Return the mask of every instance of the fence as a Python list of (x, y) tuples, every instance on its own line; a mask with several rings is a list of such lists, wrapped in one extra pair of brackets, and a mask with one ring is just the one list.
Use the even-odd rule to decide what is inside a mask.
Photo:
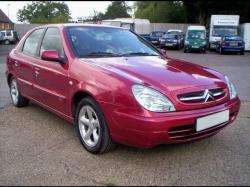
[(193, 25), (199, 25), (197, 24), (192, 24), (176, 23), (151, 23), (151, 31), (166, 31), (170, 29), (174, 29), (183, 30), (185, 33), (186, 31), (188, 26)]
[(26, 32), (33, 28), (42, 25), (40, 24), (14, 24), (14, 31), (15, 29), (18, 33), (20, 37), (20, 38), (24, 36)]
[[(169, 29), (179, 29), (184, 31), (184, 32), (186, 31), (188, 26), (191, 25), (196, 25), (198, 24), (193, 24), (175, 23), (150, 23), (151, 32), (152, 31), (167, 31)], [(33, 28), (37, 26), (39, 26), (42, 24), (15, 24), (14, 26), (14, 30), (16, 30), (19, 34), (20, 38), (21, 37), (28, 31)]]

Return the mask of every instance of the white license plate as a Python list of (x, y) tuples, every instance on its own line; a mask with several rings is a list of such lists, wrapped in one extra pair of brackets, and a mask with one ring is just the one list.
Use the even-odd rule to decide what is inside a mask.
[(216, 126), (229, 121), (229, 110), (225, 110), (225, 111), (220, 112), (203, 117), (199, 118), (197, 118), (196, 125), (196, 130), (197, 132), (200, 131)]
[(173, 44), (170, 44), (166, 43), (165, 46), (173, 46)]
[(157, 43), (157, 41), (152, 41), (152, 43)]
[(199, 46), (192, 46), (192, 48), (199, 48)]

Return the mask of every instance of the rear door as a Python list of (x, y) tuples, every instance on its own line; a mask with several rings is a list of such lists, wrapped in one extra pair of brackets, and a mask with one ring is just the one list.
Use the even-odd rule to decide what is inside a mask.
[(34, 85), (34, 90), (37, 100), (43, 104), (47, 105), (52, 109), (64, 114), (68, 115), (70, 110), (68, 97), (69, 89), (68, 68), (68, 64), (67, 62), (63, 64), (58, 62), (52, 61), (46, 61), (41, 59), (41, 55), (43, 51), (48, 50), (57, 50), (61, 56), (66, 62), (66, 58), (63, 47), (59, 29), (54, 27), (49, 27), (46, 31), (42, 43), (41, 41), (40, 56), (39, 62), (34, 68), (35, 72)]
[(37, 29), (32, 32), (27, 38), (24, 43), (22, 48), (19, 52), (17, 49), (14, 53), (15, 53), (15, 58), (13, 58), (13, 64), (15, 72), (15, 75), (17, 79), (19, 88), (22, 94), (22, 95), (31, 97), (33, 98), (34, 97), (34, 93), (32, 87), (33, 83), (34, 71), (33, 67), (38, 57), (38, 49), (39, 43), (41, 40), (45, 29)]

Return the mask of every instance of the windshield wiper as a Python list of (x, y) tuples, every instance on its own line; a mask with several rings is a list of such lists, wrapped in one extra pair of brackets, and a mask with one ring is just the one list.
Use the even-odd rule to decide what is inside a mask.
[(93, 52), (83, 55), (83, 57), (96, 57), (94, 56), (101, 57), (106, 57), (104, 56), (110, 57), (114, 57), (121, 56), (121, 55), (109, 52), (105, 52), (99, 51), (101, 52)]
[(124, 54), (122, 55), (126, 56), (131, 56), (135, 55), (144, 56), (158, 56), (158, 55), (144, 52), (133, 52)]

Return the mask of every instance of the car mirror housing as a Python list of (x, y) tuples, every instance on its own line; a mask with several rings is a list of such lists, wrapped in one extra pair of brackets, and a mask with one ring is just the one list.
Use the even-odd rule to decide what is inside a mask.
[(65, 63), (64, 59), (60, 57), (59, 52), (56, 50), (46, 50), (42, 52), (41, 58), (44, 60), (50, 61), (54, 61), (59, 62), (63, 64)]

